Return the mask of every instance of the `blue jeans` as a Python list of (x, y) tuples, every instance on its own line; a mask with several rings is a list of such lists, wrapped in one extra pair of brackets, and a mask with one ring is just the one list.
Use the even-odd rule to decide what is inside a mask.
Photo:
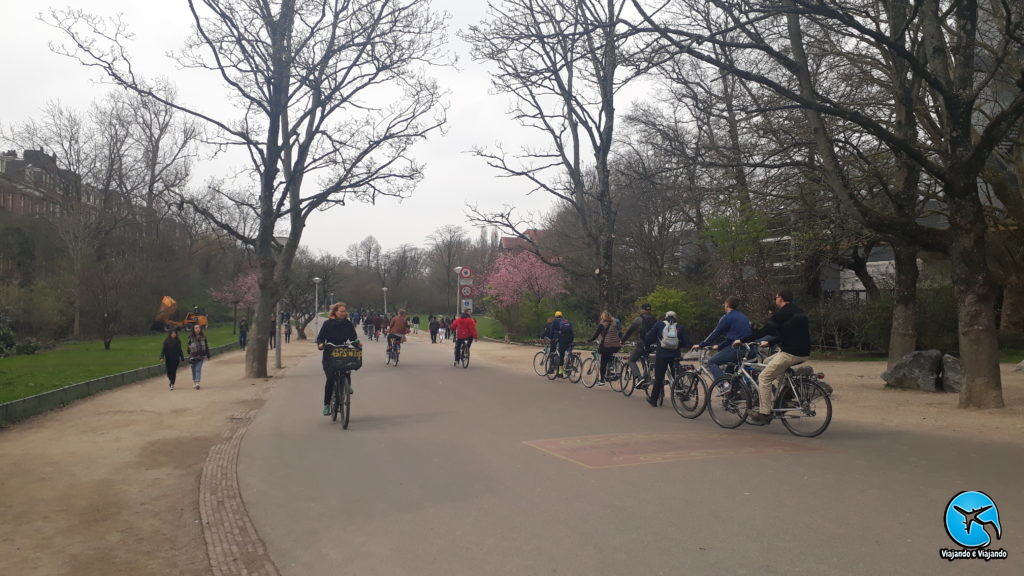
[(201, 380), (202, 368), (204, 361), (201, 357), (198, 361), (190, 364), (192, 373), (192, 378), (194, 382), (198, 382)]
[(742, 358), (743, 354), (742, 350), (733, 348), (727, 344), (724, 348), (720, 349), (716, 354), (707, 360), (707, 367), (713, 378), (713, 382), (726, 377), (720, 366), (726, 364), (739, 362)]

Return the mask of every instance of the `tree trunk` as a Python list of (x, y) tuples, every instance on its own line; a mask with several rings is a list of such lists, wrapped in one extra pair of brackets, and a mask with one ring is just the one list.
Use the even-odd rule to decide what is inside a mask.
[(1024, 275), (1015, 274), (1008, 279), (1004, 289), (1000, 328), (1000, 332), (1004, 334), (1024, 334)]
[(246, 348), (245, 367), (245, 377), (250, 378), (268, 378), (268, 368), (267, 370), (270, 323), (273, 317), (273, 300), (267, 290), (261, 289), (250, 327), (250, 335), (249, 342)]
[(958, 327), (960, 355), (964, 376), (964, 383), (959, 400), (959, 407), (1004, 408), (1001, 384), (995, 311), (998, 290), (986, 259), (986, 224), (977, 196), (977, 180), (973, 180), (956, 183), (963, 190), (955, 190), (948, 194), (951, 230), (955, 232), (951, 242), (952, 279), (958, 304)]
[(903, 357), (916, 349), (916, 293), (919, 274), (916, 248), (908, 245), (894, 245), (895, 261), (895, 282), (888, 357), (888, 369)]

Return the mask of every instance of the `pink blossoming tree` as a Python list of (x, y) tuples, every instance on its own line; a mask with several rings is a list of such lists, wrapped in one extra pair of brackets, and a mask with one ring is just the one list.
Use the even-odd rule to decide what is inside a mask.
[(234, 321), (233, 334), (237, 326), (237, 310), (239, 305), (250, 309), (257, 304), (259, 296), (258, 276), (256, 270), (250, 270), (238, 274), (234, 279), (218, 288), (210, 290), (211, 297), (218, 303), (234, 306)]
[(542, 300), (565, 293), (563, 271), (542, 262), (536, 255), (524, 251), (500, 255), (492, 266), (490, 272), (484, 279), (484, 295), (491, 304), (492, 315), (503, 325), (507, 333), (521, 335), (530, 331), (533, 326), (543, 321), (544, 316)]

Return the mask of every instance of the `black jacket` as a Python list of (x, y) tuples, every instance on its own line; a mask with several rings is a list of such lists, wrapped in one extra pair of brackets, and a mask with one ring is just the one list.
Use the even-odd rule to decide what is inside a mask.
[(797, 357), (809, 357), (811, 353), (811, 340), (809, 330), (809, 321), (805, 312), (794, 304), (790, 303), (777, 310), (762, 328), (742, 340), (747, 342), (762, 340), (767, 336), (778, 336), (778, 343), (782, 351)]
[(168, 364), (175, 365), (183, 361), (185, 357), (183, 351), (181, 338), (177, 338), (175, 339), (165, 339), (162, 349), (161, 358)]
[(657, 320), (651, 313), (645, 311), (635, 318), (630, 325), (625, 333), (622, 337), (622, 341), (625, 342), (636, 332), (641, 342), (645, 341), (648, 333), (652, 327), (656, 324)]

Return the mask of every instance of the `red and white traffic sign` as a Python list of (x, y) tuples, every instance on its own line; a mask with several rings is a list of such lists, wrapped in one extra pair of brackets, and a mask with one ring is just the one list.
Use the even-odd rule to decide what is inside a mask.
[(459, 290), (460, 294), (463, 298), (471, 298), (474, 294), (474, 290), (473, 286), (465, 285), (466, 286), (461, 286)]
[(470, 267), (462, 267), (459, 272), (459, 275), (463, 278), (471, 278), (473, 277), (473, 273)]

